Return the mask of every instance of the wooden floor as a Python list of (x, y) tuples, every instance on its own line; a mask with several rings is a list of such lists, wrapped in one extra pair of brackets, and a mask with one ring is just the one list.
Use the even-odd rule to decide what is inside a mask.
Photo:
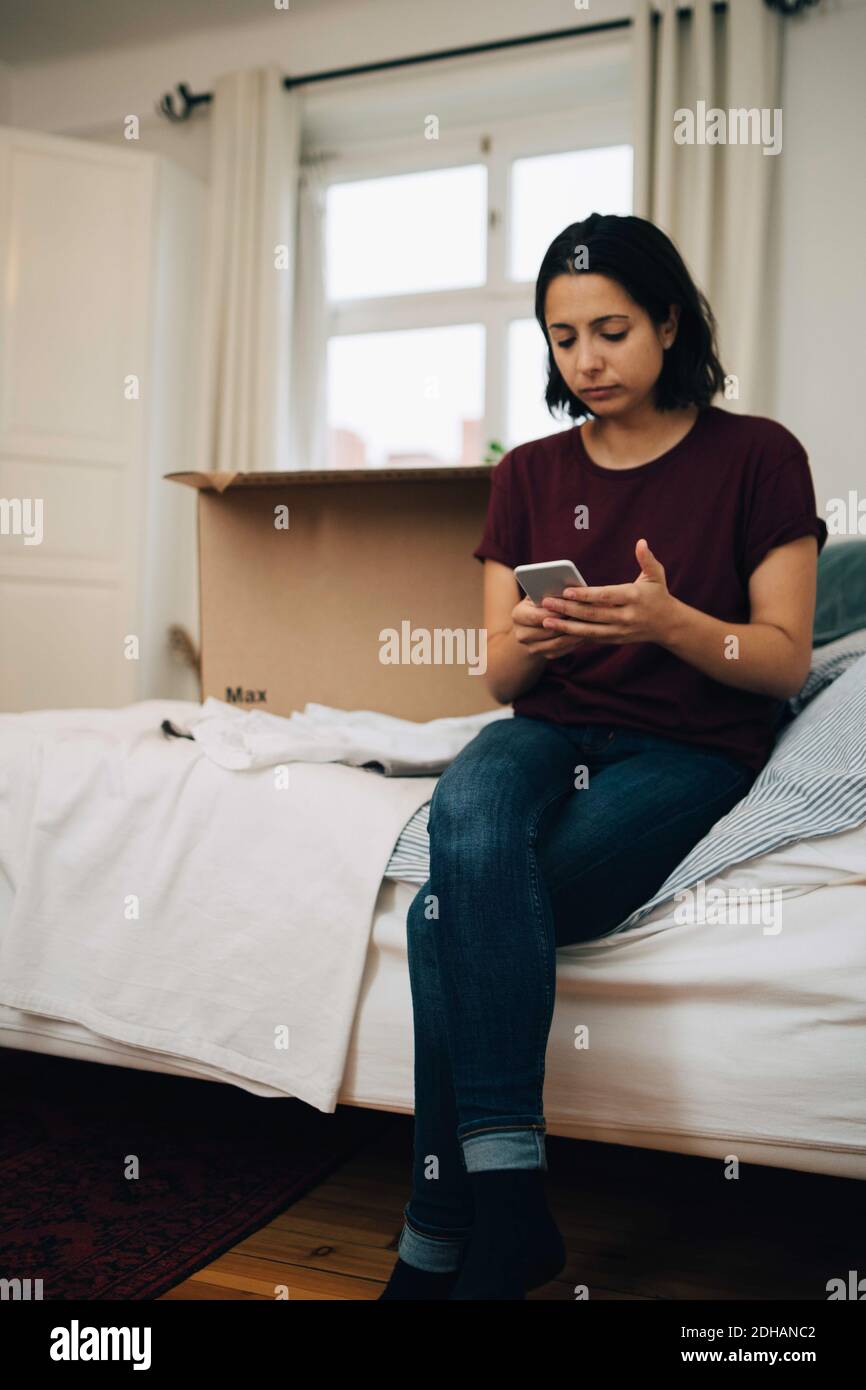
[[(866, 1183), (742, 1164), (738, 1180), (726, 1180), (721, 1162), (654, 1151), (576, 1142), (548, 1136), (549, 1196), (570, 1255), (560, 1279), (529, 1295), (530, 1299), (573, 1300), (576, 1286), (586, 1285), (589, 1298), (611, 1300), (693, 1299), (826, 1300), (826, 1281), (864, 1267)], [(274, 1299), (276, 1286), (287, 1286), (291, 1300), (376, 1300), (394, 1264), (408, 1186), (412, 1144), (412, 1119), (396, 1115), (383, 1135), (272, 1222), (165, 1295), (171, 1300)]]

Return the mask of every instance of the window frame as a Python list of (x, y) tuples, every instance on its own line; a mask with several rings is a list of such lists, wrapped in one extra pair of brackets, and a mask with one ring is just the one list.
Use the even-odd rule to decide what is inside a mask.
[(480, 323), (485, 334), (484, 413), (481, 425), (482, 450), (490, 439), (506, 440), (507, 340), (510, 321), (534, 317), (534, 280), (515, 282), (507, 274), (511, 233), (511, 165), (515, 159), (617, 145), (633, 145), (630, 104), (625, 99), (578, 108), (579, 135), (565, 131), (562, 112), (481, 122), (451, 130), (439, 141), (416, 136), (354, 143), (324, 155), (324, 184), (331, 184), (482, 163), (487, 169), (487, 280), (481, 286), (371, 297), (360, 300), (329, 301), (326, 308), (326, 337)]

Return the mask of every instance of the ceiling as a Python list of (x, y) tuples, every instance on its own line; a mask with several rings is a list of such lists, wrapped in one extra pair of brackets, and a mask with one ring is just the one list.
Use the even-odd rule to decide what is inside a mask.
[[(143, 0), (73, 0), (0, 0), (0, 61), (13, 65), (32, 63), (83, 53), (166, 39), (219, 26), (260, 21), (268, 15), (268, 7), (259, 0)], [(312, 11), (330, 0), (289, 0), (291, 11)]]

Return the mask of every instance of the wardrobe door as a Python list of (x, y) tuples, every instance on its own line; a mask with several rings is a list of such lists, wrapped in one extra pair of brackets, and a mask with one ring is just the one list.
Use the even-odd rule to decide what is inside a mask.
[(0, 588), (0, 701), (4, 710), (119, 705), (139, 698), (138, 662), (126, 655), (142, 623), (141, 550), (146, 522), (145, 410), (155, 158), (82, 141), (5, 128), (0, 129)]

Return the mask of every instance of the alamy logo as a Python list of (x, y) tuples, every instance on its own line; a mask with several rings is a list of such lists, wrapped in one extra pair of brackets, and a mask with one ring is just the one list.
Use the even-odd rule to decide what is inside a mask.
[(149, 1369), (151, 1365), (151, 1327), (127, 1327), (87, 1326), (81, 1327), (77, 1319), (73, 1319), (69, 1327), (57, 1326), (52, 1329), (49, 1356), (56, 1361), (132, 1361), (134, 1371)]
[(35, 1301), (43, 1300), (43, 1279), (0, 1278), (0, 1301)]
[(674, 113), (674, 139), (677, 144), (700, 145), (763, 145), (763, 155), (777, 155), (782, 149), (782, 109), (732, 108), (728, 110), (708, 106), (704, 100), (698, 100), (694, 111), (689, 108), (678, 108)]
[(468, 675), (482, 675), (486, 671), (487, 629), (413, 629), (409, 620), (402, 620), (399, 633), (395, 628), (382, 629), (379, 634), (380, 649), (379, 660), (381, 664), (448, 665), (468, 665)]
[(677, 924), (695, 923), (713, 925), (733, 924), (762, 925), (764, 935), (779, 934), (782, 926), (782, 889), (767, 889), (723, 888), (707, 884), (706, 880), (700, 879), (693, 889), (680, 890), (673, 895), (677, 905), (673, 915)]
[(25, 545), (40, 545), (43, 538), (43, 498), (0, 498), (0, 535), (23, 535)]
[(827, 1281), (826, 1287), (829, 1301), (847, 1300), (860, 1301), (866, 1300), (866, 1277), (859, 1277), (858, 1271), (852, 1269), (848, 1271), (847, 1283), (842, 1277), (835, 1277)]
[(850, 489), (846, 498), (830, 498), (826, 504), (826, 511), (828, 535), (866, 535), (866, 498), (861, 498), (856, 490)]

